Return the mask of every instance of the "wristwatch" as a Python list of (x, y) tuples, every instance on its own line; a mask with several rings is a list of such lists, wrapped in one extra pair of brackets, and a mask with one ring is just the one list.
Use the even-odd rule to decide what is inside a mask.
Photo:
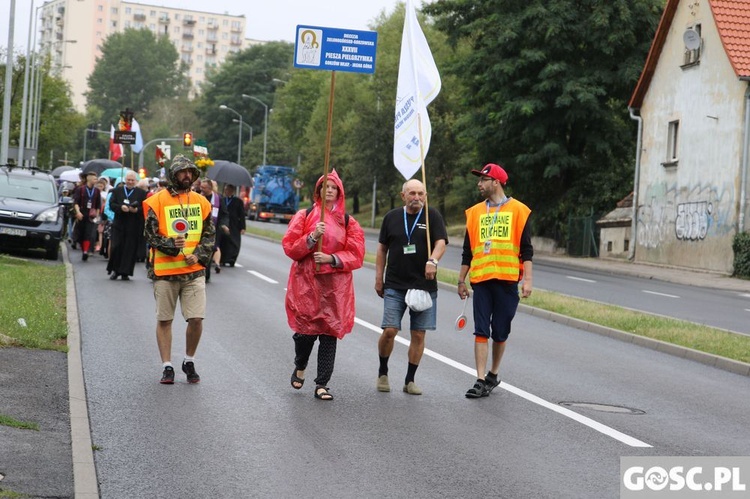
[(431, 258), (427, 260), (427, 263), (429, 263), (437, 267), (438, 265), (438, 261), (436, 259), (432, 258)]

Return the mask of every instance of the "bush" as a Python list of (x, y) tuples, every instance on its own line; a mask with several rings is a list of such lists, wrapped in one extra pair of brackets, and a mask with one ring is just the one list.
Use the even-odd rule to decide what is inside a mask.
[(742, 232), (735, 235), (733, 242), (734, 260), (734, 271), (733, 276), (748, 279), (750, 279), (750, 233), (746, 232)]

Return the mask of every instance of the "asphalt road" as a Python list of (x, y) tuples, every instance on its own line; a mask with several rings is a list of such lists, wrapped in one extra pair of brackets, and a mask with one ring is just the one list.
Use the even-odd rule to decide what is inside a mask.
[[(474, 382), (471, 327), (460, 333), (452, 329), (462, 305), (454, 293), (441, 289), (438, 307), (438, 331), (428, 334), (426, 352), (416, 376), (425, 395), (414, 397), (399, 391), (406, 368), (406, 345), (398, 342), (391, 360), (392, 393), (376, 393), (377, 343), (383, 304), (373, 290), (374, 276), (371, 267), (356, 271), (357, 321), (354, 331), (339, 343), (335, 374), (330, 384), (336, 399), (329, 403), (313, 399), (314, 356), (308, 370), (308, 383), (298, 392), (289, 386), (294, 348), (284, 312), (285, 285), (290, 264), (278, 244), (245, 236), (238, 266), (214, 276), (208, 290), (208, 314), (196, 364), (202, 383), (188, 386), (179, 370), (175, 386), (159, 385), (161, 367), (156, 347), (152, 287), (140, 265), (133, 281), (108, 281), (104, 261), (96, 256), (82, 264), (79, 253), (72, 253), (81, 322), (84, 373), (101, 498), (208, 497), (419, 497), (598, 498), (619, 496), (619, 457), (637, 455), (748, 455), (750, 451), (750, 420), (746, 406), (749, 378), (519, 313), (500, 374), (504, 382), (488, 399), (468, 400), (462, 395)], [(184, 322), (176, 320), (172, 360), (179, 366), (184, 346)], [(579, 406), (568, 410), (567, 403), (596, 403), (601, 411)]]

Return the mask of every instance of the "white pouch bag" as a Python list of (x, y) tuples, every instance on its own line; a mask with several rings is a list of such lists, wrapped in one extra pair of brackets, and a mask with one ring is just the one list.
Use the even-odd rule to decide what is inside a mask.
[(429, 292), (424, 290), (414, 289), (409, 289), (406, 294), (405, 299), (406, 305), (412, 310), (418, 312), (424, 311), (428, 309), (432, 306), (432, 300)]

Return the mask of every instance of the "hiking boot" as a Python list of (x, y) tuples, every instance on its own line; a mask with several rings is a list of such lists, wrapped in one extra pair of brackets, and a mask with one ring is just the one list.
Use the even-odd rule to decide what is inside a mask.
[(484, 380), (478, 379), (477, 380), (473, 387), (468, 390), (465, 395), (468, 398), (480, 398), (489, 396), (490, 390)]
[(183, 361), (182, 366), (182, 371), (187, 375), (187, 379), (188, 383), (200, 383), (200, 377), (195, 370), (194, 362), (190, 361)]
[(387, 375), (380, 375), (378, 378), (376, 386), (378, 391), (381, 392), (390, 392), (391, 390), (388, 377)]
[(173, 367), (171, 366), (166, 366), (164, 369), (162, 377), (160, 381), (161, 384), (173, 384), (174, 382), (175, 373)]
[(421, 389), (416, 385), (414, 381), (412, 381), (403, 386), (403, 391), (409, 394), (414, 395), (420, 395), (423, 393)]

